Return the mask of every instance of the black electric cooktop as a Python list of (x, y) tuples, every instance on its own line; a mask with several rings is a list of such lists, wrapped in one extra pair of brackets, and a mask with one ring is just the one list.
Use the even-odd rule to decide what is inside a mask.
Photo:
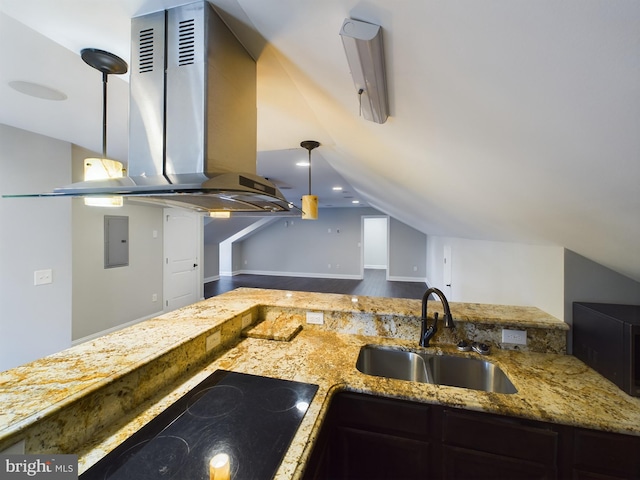
[(230, 459), (230, 476), (231, 480), (248, 479), (267, 479), (273, 477), (302, 419), (318, 388), (316, 385), (239, 373), (218, 370), (155, 418), (100, 461), (80, 476), (81, 480), (144, 480), (148, 479), (209, 480), (209, 461), (217, 453), (226, 453)]

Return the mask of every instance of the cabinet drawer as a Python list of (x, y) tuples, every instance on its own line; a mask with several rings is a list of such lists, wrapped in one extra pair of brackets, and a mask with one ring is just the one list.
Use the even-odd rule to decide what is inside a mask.
[(626, 435), (580, 429), (575, 429), (574, 434), (574, 468), (604, 473), (613, 473), (634, 478), (640, 477), (640, 438)]
[(364, 428), (370, 431), (376, 431), (402, 435), (423, 440), (429, 437), (429, 425), (430, 407), (422, 404), (395, 399), (383, 398), (360, 394), (354, 394), (346, 392), (337, 393), (334, 399), (337, 416), (337, 420), (340, 425), (345, 425)]
[(448, 480), (486, 480), (507, 479), (530, 480), (552, 480), (558, 477), (556, 469), (553, 465), (539, 463), (472, 450), (444, 445), (442, 449), (442, 478)]
[(467, 414), (446, 409), (443, 413), (443, 443), (478, 451), (546, 464), (555, 464), (558, 446), (558, 433), (550, 428), (538, 426), (533, 422), (487, 414), (471, 413)]

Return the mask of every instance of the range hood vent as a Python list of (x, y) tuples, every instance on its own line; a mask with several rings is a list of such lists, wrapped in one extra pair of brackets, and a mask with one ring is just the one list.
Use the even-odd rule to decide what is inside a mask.
[(55, 189), (49, 196), (124, 196), (140, 201), (187, 208), (203, 212), (219, 210), (243, 213), (279, 213), (300, 215), (300, 210), (290, 204), (272, 182), (256, 175), (257, 130), (256, 63), (206, 0), (133, 18), (130, 78), (129, 147), (128, 177), (82, 182)]

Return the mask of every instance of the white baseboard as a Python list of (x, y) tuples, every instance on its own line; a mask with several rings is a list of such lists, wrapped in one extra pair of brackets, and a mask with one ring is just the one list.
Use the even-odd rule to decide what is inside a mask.
[(108, 334), (128, 327), (149, 319), (157, 317), (163, 314), (165, 312), (161, 311), (150, 315), (119, 325), (75, 340), (72, 340), (71, 345), (75, 346), (88, 341), (93, 340), (100, 337)]
[[(348, 274), (322, 273), (312, 272), (268, 271), (251, 270), (238, 270), (231, 272), (220, 272), (220, 275), (216, 277), (209, 277), (203, 280), (205, 283), (218, 280), (223, 276), (233, 276), (242, 274), (272, 276), (280, 276), (304, 278), (316, 278), (339, 279), (361, 280), (364, 278), (360, 275)], [(423, 282), (427, 283), (427, 279), (418, 277), (389, 276), (388, 281), (417, 282)]]
[(391, 276), (389, 276), (388, 279), (390, 281), (412, 282), (422, 282), (427, 283), (425, 278), (415, 277), (392, 276)]
[(371, 265), (367, 264), (363, 266), (366, 269), (377, 269), (386, 270), (388, 266), (384, 265)]
[(281, 276), (305, 278), (317, 278), (340, 279), (362, 280), (362, 276), (350, 274), (331, 274), (311, 272), (293, 272), (285, 271), (287, 272), (269, 271), (243, 270), (233, 272), (233, 275), (242, 274), (273, 276)]

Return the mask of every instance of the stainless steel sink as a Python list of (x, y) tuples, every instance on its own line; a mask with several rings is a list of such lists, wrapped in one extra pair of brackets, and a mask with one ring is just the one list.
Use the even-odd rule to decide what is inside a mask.
[(438, 355), (408, 351), (397, 348), (373, 345), (366, 345), (361, 348), (355, 367), (361, 372), (370, 375), (424, 383), (453, 386), (491, 392), (510, 394), (516, 393), (517, 389), (501, 369), (489, 361), (479, 358), (448, 355)]

